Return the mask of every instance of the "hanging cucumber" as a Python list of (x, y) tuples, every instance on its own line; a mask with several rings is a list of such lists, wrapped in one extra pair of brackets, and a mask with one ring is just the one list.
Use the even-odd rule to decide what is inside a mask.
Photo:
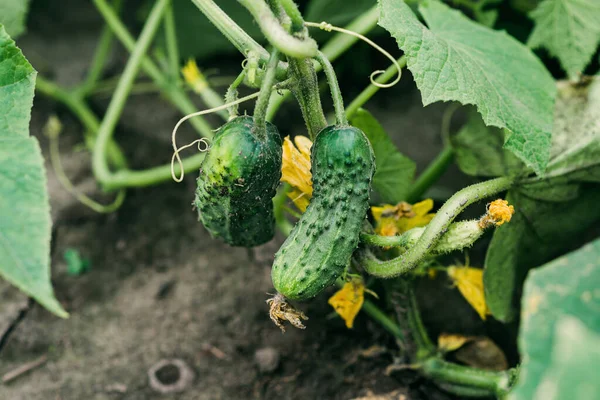
[(272, 201), (279, 183), (281, 166), (282, 144), (280, 136), (275, 126), (271, 124), (266, 125), (266, 137), (262, 140), (253, 133), (255, 126), (252, 117), (236, 117), (224, 125), (217, 131), (210, 149), (201, 166), (194, 203), (198, 211), (199, 218), (213, 237), (219, 237), (233, 246), (251, 247), (267, 242), (273, 237), (275, 224)]
[(311, 151), (311, 167), (313, 179), (313, 197), (306, 211), (276, 255), (272, 270), (272, 279), (275, 289), (288, 299), (301, 300), (311, 298), (330, 285), (344, 272), (358, 243), (360, 230), (367, 211), (371, 182), (375, 169), (374, 155), (370, 143), (362, 131), (354, 127), (337, 125), (325, 128), (317, 136)]
[(259, 245), (271, 240), (275, 232), (275, 223), (272, 199), (275, 195), (281, 175), (282, 147), (281, 138), (275, 126), (265, 121), (266, 108), (275, 79), (275, 69), (278, 59), (278, 53), (274, 51), (268, 64), (254, 112), (254, 118), (246, 116), (233, 118), (217, 131), (210, 149), (201, 166), (197, 186), (194, 203), (198, 211), (199, 218), (213, 237), (219, 237), (231, 245), (249, 247)]

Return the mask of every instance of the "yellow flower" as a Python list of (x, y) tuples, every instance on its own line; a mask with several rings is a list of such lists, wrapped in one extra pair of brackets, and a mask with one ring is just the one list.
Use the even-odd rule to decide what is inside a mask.
[(292, 142), (289, 137), (285, 137), (283, 145), (282, 168), (282, 174), (281, 181), (289, 183), (293, 188), (287, 195), (301, 211), (305, 211), (312, 196), (313, 191), (311, 177), (311, 170), (310, 153), (312, 142), (306, 137), (297, 135), (294, 139), (295, 146)]
[(438, 338), (438, 349), (444, 353), (452, 352), (458, 349), (468, 342), (474, 339), (472, 337), (466, 336), (459, 334), (455, 334), (441, 333)]
[(351, 329), (355, 318), (362, 306), (364, 301), (364, 294), (365, 290), (364, 283), (359, 279), (354, 279), (350, 282), (348, 282), (330, 298), (328, 302), (342, 318), (345, 322), (348, 329)]
[(483, 277), (483, 270), (476, 268), (464, 266), (464, 267), (451, 266), (446, 270), (448, 275), (456, 286), (462, 295), (477, 312), (482, 319), (485, 320), (488, 313), (489, 313), (484, 294)]
[(421, 227), (427, 225), (436, 214), (428, 212), (433, 209), (433, 200), (427, 199), (418, 203), (411, 205), (405, 202), (401, 202), (395, 205), (385, 204), (379, 207), (375, 206), (371, 207), (372, 214), (376, 223), (375, 229), (377, 234), (385, 236), (392, 236), (401, 234), (415, 227)]
[(508, 204), (506, 200), (501, 199), (497, 199), (487, 205), (487, 211), (485, 215), (479, 220), (479, 223), (482, 228), (486, 228), (493, 225), (497, 226), (501, 226), (505, 223), (510, 221), (515, 211), (513, 206)]
[(205, 90), (208, 86), (206, 79), (199, 69), (194, 59), (189, 59), (185, 66), (181, 70), (182, 73), (187, 84), (198, 94)]

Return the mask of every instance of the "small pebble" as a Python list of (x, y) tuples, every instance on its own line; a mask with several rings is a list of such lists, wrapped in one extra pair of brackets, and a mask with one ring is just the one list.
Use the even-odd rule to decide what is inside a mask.
[(256, 363), (261, 373), (268, 373), (272, 372), (277, 369), (279, 364), (280, 358), (279, 352), (275, 349), (271, 347), (267, 347), (256, 350), (254, 357)]

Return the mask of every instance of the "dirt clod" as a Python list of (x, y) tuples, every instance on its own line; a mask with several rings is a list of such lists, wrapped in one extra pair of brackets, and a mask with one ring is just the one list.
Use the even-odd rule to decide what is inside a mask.
[(259, 349), (255, 351), (254, 359), (261, 373), (268, 373), (272, 372), (276, 370), (279, 364), (280, 358), (279, 352), (275, 348), (269, 347)]

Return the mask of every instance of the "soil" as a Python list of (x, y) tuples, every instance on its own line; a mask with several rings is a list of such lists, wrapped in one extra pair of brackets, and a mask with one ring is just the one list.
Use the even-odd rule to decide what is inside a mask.
[[(47, 165), (53, 218), (52, 271), (56, 295), (71, 315), (67, 320), (58, 319), (0, 281), (0, 376), (43, 356), (48, 358), (41, 366), (0, 387), (0, 398), (13, 400), (196, 399), (350, 399), (363, 397), (397, 399), (450, 399), (448, 395), (408, 370), (386, 375), (386, 367), (402, 358), (391, 336), (361, 313), (350, 331), (326, 303), (330, 291), (301, 306), (310, 318), (305, 331), (289, 328), (284, 335), (270, 321), (265, 302), (271, 289), (269, 265), (283, 237), (250, 251), (231, 247), (210, 238), (191, 210), (195, 176), (189, 175), (182, 184), (168, 183), (150, 188), (129, 190), (125, 204), (111, 215), (95, 214), (76, 202), (58, 183), (51, 167)], [(38, 70), (66, 86), (73, 85), (84, 76), (101, 24), (91, 5), (73, 0), (59, 9), (46, 9), (46, 2), (35, 2), (29, 24), (30, 31), (17, 42)], [(369, 108), (394, 136), (395, 143), (422, 168), (441, 148), (439, 130), (444, 104), (423, 108), (409, 73), (399, 87), (369, 103)], [(132, 96), (120, 123), (116, 137), (136, 167), (155, 165), (170, 160), (169, 132), (180, 115), (155, 95)], [(56, 103), (38, 95), (33, 108), (31, 132), (39, 138), (46, 153), (48, 145), (40, 131), (51, 114), (57, 114), (64, 125), (61, 144), (64, 167), (78, 189), (107, 202), (111, 197), (98, 191), (91, 177), (89, 153), (72, 149), (81, 141), (81, 128), (68, 111)], [(163, 393), (151, 386), (148, 372), (162, 360), (181, 359), (189, 369), (190, 381), (177, 393)], [(91, 271), (79, 276), (69, 276), (63, 254), (70, 247), (91, 261)], [(443, 194), (465, 185), (465, 179), (454, 170), (449, 171), (435, 191)], [(291, 122), (281, 123), (283, 134), (303, 132), (297, 109), (291, 103), (285, 112), (294, 115)], [(171, 366), (159, 369), (158, 378), (167, 384), (177, 381), (182, 375)], [(108, 70), (120, 70), (127, 56), (120, 47), (113, 52)], [(95, 99), (91, 104), (99, 114), (105, 109), (108, 99)], [(186, 133), (182, 131), (181, 141), (186, 142)]]

